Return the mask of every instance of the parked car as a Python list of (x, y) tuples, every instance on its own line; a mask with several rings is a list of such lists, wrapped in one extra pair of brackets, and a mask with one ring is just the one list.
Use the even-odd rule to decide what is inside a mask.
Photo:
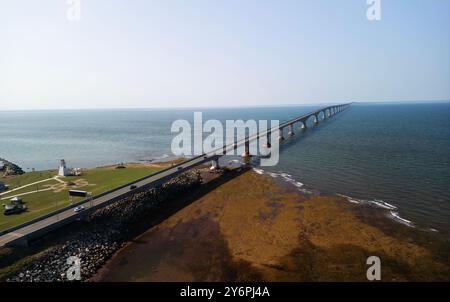
[(130, 190), (133, 190), (137, 188), (137, 185), (131, 185), (130, 188)]
[(7, 215), (18, 214), (25, 211), (27, 207), (21, 204), (11, 204), (9, 205), (3, 205), (4, 207), (4, 215)]
[(78, 213), (85, 210), (85, 207), (82, 205), (78, 206), (74, 209), (75, 214), (76, 213)]

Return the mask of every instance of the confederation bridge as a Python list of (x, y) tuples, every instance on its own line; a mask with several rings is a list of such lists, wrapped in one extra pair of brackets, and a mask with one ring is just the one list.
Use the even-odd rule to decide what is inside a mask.
[[(245, 152), (243, 156), (249, 155), (249, 144), (253, 141), (265, 136), (267, 139), (267, 147), (270, 148), (271, 134), (273, 133), (278, 134), (277, 140), (284, 140), (284, 129), (289, 129), (289, 136), (294, 135), (295, 125), (299, 125), (299, 128), (304, 132), (307, 128), (307, 123), (311, 118), (315, 126), (325, 120), (350, 107), (351, 103), (325, 107), (279, 124), (276, 128), (272, 128), (260, 133), (258, 132), (232, 144), (223, 147), (223, 152), (216, 150), (210, 152), (187, 160), (179, 164), (174, 165), (168, 168), (126, 184), (98, 195), (63, 208), (19, 225), (0, 232), (0, 246), (26, 246), (30, 240), (36, 239), (52, 231), (70, 223), (85, 217), (95, 211), (132, 195), (161, 185), (180, 174), (190, 170), (200, 165), (211, 162), (213, 166), (218, 166), (218, 159), (231, 151), (241, 147), (245, 147)], [(79, 206), (84, 206), (86, 210), (77, 214), (74, 209)]]

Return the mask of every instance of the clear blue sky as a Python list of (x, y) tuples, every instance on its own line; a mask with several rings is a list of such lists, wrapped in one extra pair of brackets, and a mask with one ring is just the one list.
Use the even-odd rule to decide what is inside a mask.
[(450, 100), (450, 0), (382, 0), (382, 20), (370, 23), (366, 18), (367, 0), (220, 0), (144, 0), (81, 0), (81, 21), (69, 22), (66, 17), (67, 0), (0, 0), (0, 109), (137, 107), (270, 105), (357, 101)]

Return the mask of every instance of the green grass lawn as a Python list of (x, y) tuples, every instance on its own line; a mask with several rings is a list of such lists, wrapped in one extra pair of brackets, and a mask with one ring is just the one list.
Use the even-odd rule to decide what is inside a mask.
[[(101, 168), (89, 169), (83, 170), (82, 176), (78, 177), (65, 177), (59, 179), (69, 182), (74, 182), (81, 180), (85, 180), (90, 184), (73, 189), (88, 191), (96, 195), (147, 175), (154, 173), (160, 169), (147, 167), (129, 167), (125, 169)], [(56, 193), (52, 191), (39, 192), (27, 195), (21, 196), (27, 207), (27, 211), (20, 214), (7, 216), (0, 212), (0, 230), (14, 226), (68, 205), (70, 204), (68, 193), (69, 188), (65, 188), (60, 192)], [(50, 178), (56, 175), (56, 171), (44, 171), (42, 172), (31, 172), (11, 178), (0, 178), (0, 181), (9, 184), (11, 189), (41, 180)], [(2, 196), (1, 204), (5, 204), (9, 203), (9, 199), (16, 194), (36, 190), (35, 186), (31, 186)], [(39, 188), (43, 190), (45, 184), (58, 184), (53, 180), (39, 184)], [(81, 198), (74, 198), (71, 202), (76, 202), (81, 200)]]
[(4, 195), (0, 195), (0, 200), (4, 199), (5, 200), (20, 194), (30, 192), (36, 192), (37, 190), (41, 190), (46, 189), (53, 185), (59, 184), (59, 182), (55, 180), (51, 179), (47, 181), (45, 181), (45, 182), (30, 186), (14, 191), (9, 190), (2, 192), (0, 192)]
[(38, 181), (50, 178), (58, 174), (56, 170), (50, 170), (48, 171), (41, 171), (29, 172), (19, 176), (13, 177), (4, 178), (0, 177), (0, 181), (5, 183), (9, 185), (9, 190), (28, 184)]

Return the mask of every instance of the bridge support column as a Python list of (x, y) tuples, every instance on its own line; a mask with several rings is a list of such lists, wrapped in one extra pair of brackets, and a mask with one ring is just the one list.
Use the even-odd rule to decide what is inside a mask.
[(220, 169), (219, 160), (220, 159), (216, 158), (215, 159), (211, 161), (211, 166), (210, 170), (216, 170)]
[(280, 142), (285, 140), (284, 136), (283, 135), (283, 128), (280, 128), (279, 131), (279, 137), (278, 138)]
[(307, 127), (306, 122), (302, 122), (300, 128), (302, 131), (306, 131)]
[(319, 121), (318, 115), (315, 115), (314, 122), (315, 126), (316, 125), (320, 122)]
[(290, 136), (294, 136), (295, 134), (293, 124), (290, 125), (290, 130), (288, 135)]
[(244, 148), (244, 153), (242, 155), (243, 158), (249, 158), (251, 157), (250, 152), (249, 148), (250, 149), (249, 145), (250, 143), (248, 139), (246, 139), (244, 147), (245, 149)]
[(266, 139), (266, 143), (263, 147), (267, 148), (271, 148), (271, 133), (269, 132), (267, 132)]

